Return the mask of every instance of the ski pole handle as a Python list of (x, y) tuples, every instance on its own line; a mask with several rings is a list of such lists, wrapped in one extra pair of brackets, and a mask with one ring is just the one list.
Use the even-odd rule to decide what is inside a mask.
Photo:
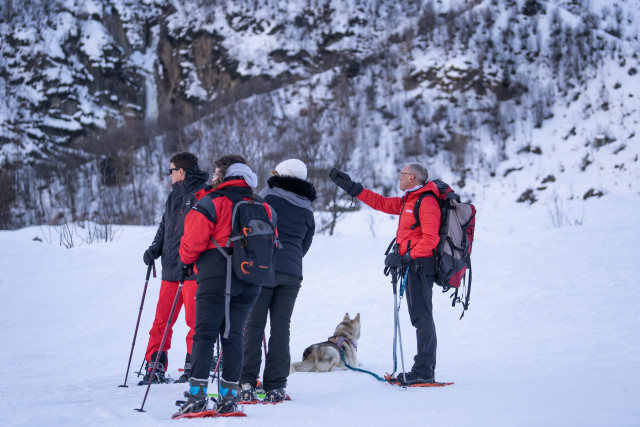
[(390, 268), (392, 279), (393, 294), (396, 295), (397, 295), (397, 287), (398, 273), (397, 268), (393, 267), (394, 268)]

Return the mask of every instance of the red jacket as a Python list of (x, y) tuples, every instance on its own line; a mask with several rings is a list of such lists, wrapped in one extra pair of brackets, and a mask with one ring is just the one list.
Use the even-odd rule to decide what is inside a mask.
[(436, 198), (428, 196), (422, 199), (419, 215), (421, 227), (410, 230), (416, 222), (413, 210), (416, 201), (420, 195), (426, 192), (431, 192), (439, 197), (439, 192), (434, 182), (429, 182), (416, 190), (409, 191), (402, 197), (384, 197), (367, 189), (363, 190), (357, 197), (361, 201), (376, 210), (400, 216), (396, 237), (401, 256), (405, 254), (409, 245), (411, 249), (410, 254), (413, 259), (424, 257), (431, 257), (439, 241), (439, 233), (441, 214)]
[[(212, 238), (223, 248), (231, 234), (233, 201), (226, 197), (218, 197), (211, 199), (202, 199), (208, 194), (217, 190), (233, 187), (239, 187), (248, 190), (247, 195), (251, 194), (250, 188), (243, 179), (235, 179), (221, 183), (215, 188), (209, 187), (200, 191), (195, 194), (198, 201), (185, 218), (184, 233), (180, 243), (179, 252), (181, 261), (186, 264), (190, 264), (196, 262), (202, 253), (208, 250), (216, 248)], [(272, 213), (268, 211), (270, 218)]]

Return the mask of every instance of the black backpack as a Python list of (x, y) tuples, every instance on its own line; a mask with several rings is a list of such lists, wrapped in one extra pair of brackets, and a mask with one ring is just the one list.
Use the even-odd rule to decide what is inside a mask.
[(275, 211), (260, 197), (253, 192), (247, 197), (222, 189), (208, 194), (207, 196), (213, 198), (224, 196), (232, 201), (232, 230), (224, 247), (220, 246), (215, 240), (211, 239), (217, 248), (227, 261), (225, 296), (225, 329), (223, 337), (228, 339), (230, 325), (231, 274), (235, 274), (238, 279), (246, 283), (259, 286), (271, 283), (275, 280), (275, 266), (276, 248), (281, 247), (277, 237)]
[(279, 244), (277, 237), (275, 212), (264, 200), (254, 193), (249, 198), (241, 197), (234, 193), (220, 190), (211, 193), (211, 197), (225, 196), (233, 202), (232, 219), (232, 230), (224, 248), (231, 248), (230, 253), (213, 240), (217, 248), (231, 264), (231, 269), (238, 279), (250, 284), (261, 285), (272, 283), (275, 275), (275, 250)]
[[(436, 284), (442, 287), (444, 293), (454, 287), (452, 307), (459, 301), (463, 304), (462, 318), (469, 305), (470, 292), (472, 275), (470, 258), (474, 236), (476, 209), (474, 205), (467, 203), (462, 203), (459, 196), (451, 189), (449, 185), (439, 180), (433, 180), (441, 195), (436, 199), (441, 211), (441, 224), (439, 232), (440, 239), (434, 254), (436, 274)], [(410, 228), (414, 229), (420, 226), (419, 211), (422, 199), (427, 196), (435, 197), (435, 193), (425, 192), (417, 199), (413, 211), (416, 223)], [(465, 284), (466, 270), (469, 269), (469, 281)]]

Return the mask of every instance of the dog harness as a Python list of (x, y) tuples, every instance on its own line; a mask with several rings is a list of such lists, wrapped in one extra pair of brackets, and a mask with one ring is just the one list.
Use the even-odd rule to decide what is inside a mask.
[(341, 336), (339, 337), (333, 336), (328, 338), (328, 341), (331, 342), (336, 345), (341, 349), (343, 349), (344, 345), (345, 340), (349, 343), (357, 350), (357, 346), (353, 343), (353, 341), (346, 337)]

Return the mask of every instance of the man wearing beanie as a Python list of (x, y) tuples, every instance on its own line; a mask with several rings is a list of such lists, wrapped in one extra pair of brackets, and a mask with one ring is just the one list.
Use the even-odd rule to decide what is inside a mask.
[[(146, 364), (146, 373), (139, 385), (147, 384), (150, 380), (155, 383), (165, 381), (165, 374), (168, 364), (167, 351), (171, 348), (172, 328), (177, 319), (181, 306), (185, 305), (185, 319), (189, 329), (186, 339), (187, 351), (185, 360), (184, 373), (176, 382), (186, 382), (189, 376), (191, 355), (195, 323), (195, 297), (197, 286), (194, 275), (185, 278), (163, 349), (159, 348), (165, 331), (182, 272), (179, 260), (178, 248), (184, 229), (184, 218), (196, 201), (195, 192), (204, 188), (209, 177), (208, 173), (200, 170), (197, 157), (191, 153), (181, 152), (171, 157), (168, 173), (172, 182), (172, 190), (167, 199), (163, 216), (152, 244), (144, 253), (143, 258), (144, 263), (149, 266), (160, 256), (162, 264), (162, 281), (155, 316), (145, 356)], [(154, 377), (150, 377), (155, 360), (159, 355), (159, 360)]]
[[(241, 280), (227, 268), (227, 256), (222, 252), (230, 253), (225, 247), (232, 233), (232, 221), (234, 201), (256, 199), (252, 190), (257, 184), (257, 177), (249, 167), (244, 157), (237, 155), (227, 155), (216, 159), (213, 186), (206, 188), (197, 194), (198, 200), (185, 219), (185, 232), (180, 243), (179, 254), (187, 275), (194, 265), (197, 272), (198, 290), (196, 297), (196, 321), (192, 357), (189, 397), (175, 417), (188, 413), (207, 411), (207, 388), (214, 346), (220, 334), (225, 363), (220, 382), (220, 391), (215, 409), (219, 413), (237, 412), (237, 397), (243, 357), (243, 332), (248, 315), (262, 287)], [(261, 205), (270, 219), (276, 218), (267, 204)]]
[(277, 251), (275, 269), (276, 273), (274, 284), (263, 286), (247, 322), (244, 337), (244, 362), (241, 379), (241, 401), (256, 400), (255, 390), (261, 364), (261, 344), (268, 313), (270, 321), (270, 333), (263, 377), (263, 387), (266, 392), (265, 400), (280, 401), (286, 397), (285, 389), (290, 367), (290, 320), (303, 277), (302, 270), (302, 259), (309, 249), (316, 228), (311, 204), (316, 198), (316, 192), (313, 184), (306, 180), (307, 174), (306, 164), (297, 159), (289, 159), (278, 164), (267, 182), (269, 186), (259, 193), (277, 213), (279, 238), (282, 244), (282, 249)]

